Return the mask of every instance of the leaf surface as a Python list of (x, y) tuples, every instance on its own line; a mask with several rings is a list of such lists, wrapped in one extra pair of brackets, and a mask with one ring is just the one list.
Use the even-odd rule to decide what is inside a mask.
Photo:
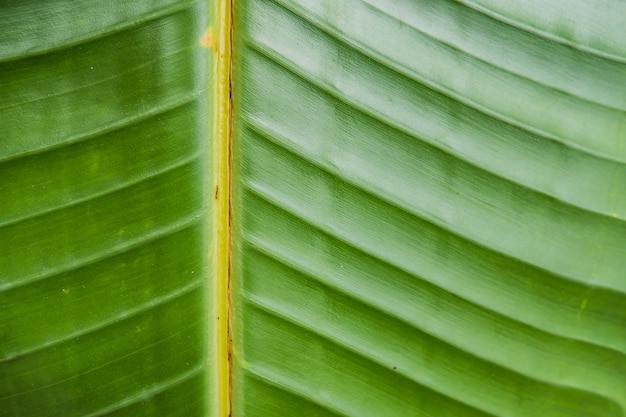
[(216, 408), (214, 276), (210, 274), (209, 242), (211, 238), (209, 196), (213, 181), (209, 174), (209, 53), (198, 41), (208, 25), (208, 6), (202, 1), (140, 1), (48, 2), (22, 1), (0, 5), (0, 161), (0, 416), (214, 415)]
[[(333, 415), (350, 416), (625, 416), (626, 404), (626, 218), (625, 114), (623, 34), (615, 2), (595, 2), (617, 13), (575, 11), (572, 36), (533, 15), (533, 6), (515, 2), (242, 0), (235, 3), (233, 85), (234, 130), (233, 215), (233, 410), (235, 416)], [(604, 43), (583, 35), (597, 28), (599, 15), (613, 17), (602, 27)], [(560, 13), (559, 6), (545, 8), (548, 17)]]

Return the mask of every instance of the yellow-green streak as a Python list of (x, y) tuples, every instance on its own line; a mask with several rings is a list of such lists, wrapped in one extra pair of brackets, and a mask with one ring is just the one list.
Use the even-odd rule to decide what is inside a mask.
[(229, 320), (230, 246), (230, 173), (231, 104), (230, 99), (231, 28), (231, 0), (216, 0), (216, 5), (212, 28), (206, 33), (205, 44), (213, 50), (217, 57), (214, 61), (213, 98), (213, 120), (214, 132), (213, 150), (216, 181), (216, 189), (212, 190), (215, 206), (214, 217), (216, 243), (214, 256), (217, 287), (216, 293), (218, 310), (218, 358), (219, 386), (218, 390), (219, 416), (226, 417), (230, 414), (230, 349)]

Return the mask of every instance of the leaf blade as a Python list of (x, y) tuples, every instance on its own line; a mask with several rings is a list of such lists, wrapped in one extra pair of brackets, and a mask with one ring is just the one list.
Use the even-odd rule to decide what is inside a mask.
[[(557, 67), (547, 56), (525, 61), (539, 43), (566, 56), (569, 52), (551, 40), (518, 33), (518, 37), (535, 40), (531, 45), (504, 40), (516, 58), (517, 71), (531, 75), (510, 86), (508, 96), (486, 82), (480, 65), (449, 66), (482, 49), (452, 32), (460, 20), (468, 24), (461, 28), (487, 42), (494, 33), (481, 33), (486, 17), (452, 2), (327, 2), (250, 0), (235, 10), (234, 106), (235, 110), (234, 295), (235, 415), (263, 415), (264, 406), (278, 416), (290, 407), (288, 397), (301, 404), (301, 415), (555, 415), (623, 415), (624, 355), (623, 219), (615, 213), (617, 189), (623, 185), (621, 156), (613, 151), (623, 138), (594, 117), (602, 112), (618, 127), (622, 113), (596, 107), (602, 85), (590, 66), (573, 73), (579, 83), (563, 96), (561, 78), (541, 72), (542, 59)], [(581, 150), (581, 136), (565, 134), (558, 140), (544, 130), (559, 125), (573, 130), (577, 122), (586, 123), (588, 144), (604, 153)], [(550, 100), (577, 111), (582, 93), (589, 113), (573, 124)], [(452, 50), (417, 33), (431, 30), (471, 51)], [(414, 20), (424, 9), (440, 16), (436, 25)], [(525, 93), (532, 90), (544, 92), (534, 109)], [(518, 30), (491, 22), (502, 37)], [(623, 71), (621, 64), (603, 62), (606, 71)], [(581, 63), (604, 60), (579, 53)], [(522, 124), (500, 111), (517, 111)], [(617, 106), (621, 106), (618, 85), (613, 85)], [(438, 81), (425, 81), (424, 72)], [(260, 380), (274, 388), (260, 388)], [(573, 70), (563, 65), (561, 75)]]
[(3, 6), (3, 18), (13, 23), (0, 37), (3, 53), (0, 59), (0, 96), (2, 141), (0, 147), (1, 190), (5, 199), (0, 206), (0, 299), (5, 320), (0, 323), (0, 402), (3, 415), (215, 415), (218, 406), (215, 337), (216, 299), (212, 259), (208, 259), (212, 206), (206, 190), (212, 187), (209, 158), (208, 70), (211, 58), (197, 41), (208, 26), (206, 1), (93, 3), (80, 5), (58, 2), (42, 5), (35, 14), (33, 1)]

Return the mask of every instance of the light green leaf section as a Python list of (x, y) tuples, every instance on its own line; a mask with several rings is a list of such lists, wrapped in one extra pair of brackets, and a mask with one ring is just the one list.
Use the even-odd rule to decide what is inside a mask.
[[(555, 2), (543, 8), (543, 2), (387, 0), (239, 0), (234, 3), (233, 130), (233, 416), (373, 416), (626, 417), (626, 56), (622, 5), (617, 1)], [(563, 25), (554, 22), (563, 11)]]
[(215, 319), (209, 252), (209, 203), (212, 180), (209, 175), (209, 52), (197, 42), (208, 26), (209, 12), (206, 1), (27, 1), (3, 2), (0, 6), (0, 246), (0, 416), (183, 416), (216, 415)]

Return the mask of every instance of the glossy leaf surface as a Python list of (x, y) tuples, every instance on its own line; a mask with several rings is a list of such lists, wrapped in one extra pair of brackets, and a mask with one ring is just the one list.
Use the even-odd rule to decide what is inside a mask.
[[(626, 414), (626, 144), (626, 55), (623, 42), (626, 36), (618, 2), (598, 1), (574, 11), (563, 2), (464, 1), (354, 0), (243, 0), (235, 2), (234, 25), (233, 337), (234, 377), (233, 411), (235, 416), (577, 416), (618, 417)], [(560, 14), (572, 17), (557, 28)]]
[(205, 1), (114, 1), (54, 2), (20, 1), (0, 5), (0, 263), (0, 416), (74, 416), (213, 415), (215, 407), (215, 332), (209, 252), (209, 136), (208, 51), (197, 42), (207, 28), (209, 15)]
[[(226, 416), (231, 406), (233, 416), (468, 416), (625, 417), (626, 413), (626, 73), (626, 9), (616, 0), (582, 2), (482, 0), (236, 0), (233, 4), (233, 68), (229, 68), (228, 3), (174, 0), (54, 2), (23, 0), (0, 5), (0, 416)], [(228, 383), (226, 302), (231, 304), (232, 395)], [(232, 168), (232, 219), (228, 219), (228, 168)], [(230, 271), (232, 282), (227, 300), (227, 282), (217, 280)], [(229, 72), (233, 72), (232, 103), (229, 98)], [(228, 143), (231, 103), (233, 136)], [(232, 167), (225, 160), (230, 146)]]

